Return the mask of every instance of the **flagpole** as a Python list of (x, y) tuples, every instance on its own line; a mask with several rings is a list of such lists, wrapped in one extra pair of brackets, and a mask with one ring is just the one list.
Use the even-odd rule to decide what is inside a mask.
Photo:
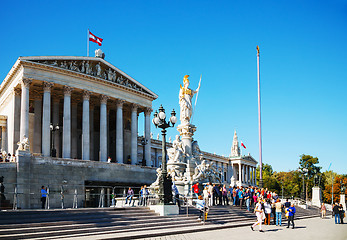
[(87, 39), (87, 57), (89, 57), (89, 30), (88, 28)]
[(259, 135), (259, 187), (261, 188), (263, 187), (262, 168), (262, 146), (261, 127), (261, 106), (260, 87), (260, 55), (259, 46), (257, 46), (257, 74), (258, 92), (258, 117)]

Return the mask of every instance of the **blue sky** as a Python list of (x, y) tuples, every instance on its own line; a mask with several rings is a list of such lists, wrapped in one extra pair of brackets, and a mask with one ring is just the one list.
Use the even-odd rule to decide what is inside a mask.
[[(127, 73), (159, 95), (158, 99), (153, 102), (153, 109), (158, 109), (161, 103), (169, 112), (174, 107), (178, 112), (178, 91), (184, 75), (189, 74), (192, 88), (196, 88), (202, 73), (202, 83), (193, 123), (198, 127), (195, 136), (202, 150), (229, 156), (234, 129), (247, 148), (243, 153), (250, 153), (258, 160), (257, 90), (256, 45), (260, 45), (261, 57), (261, 78), (263, 145), (263, 162), (271, 164), (275, 171), (285, 171), (297, 168), (301, 153), (317, 156), (324, 171), (332, 161), (331, 169), (339, 173), (347, 173), (346, 141), (347, 131), (347, 59), (345, 51), (347, 40), (347, 2), (342, 0), (322, 1), (249, 1), (55, 1), (29, 1), (3, 2), (0, 11), (2, 36), (1, 41), (0, 76), (3, 80), (18, 56), (62, 55), (75, 56), (86, 56), (88, 27), (96, 36), (104, 38), (102, 49), (106, 55), (106, 60)], [(89, 55), (93, 56), (98, 46), (91, 42)], [(143, 116), (139, 120), (139, 133), (143, 133)], [(176, 129), (170, 129), (168, 135), (173, 137), (178, 133)], [(155, 137), (159, 131), (152, 126)]]

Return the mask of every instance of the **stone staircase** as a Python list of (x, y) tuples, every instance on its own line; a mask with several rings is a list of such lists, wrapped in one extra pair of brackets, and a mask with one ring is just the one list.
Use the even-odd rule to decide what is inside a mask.
[[(255, 215), (242, 209), (235, 207), (214, 206), (210, 210), (206, 223), (204, 224), (197, 220), (198, 212), (195, 208), (188, 207), (188, 217), (186, 214), (186, 208), (181, 208), (179, 216), (163, 217), (144, 207), (108, 208), (90, 208), (76, 209), (54, 210), (38, 210), (0, 211), (0, 239), (55, 239), (59, 238), (80, 239), (135, 239), (149, 237), (154, 237), (200, 231), (204, 231), (243, 226), (248, 226), (256, 221)], [(320, 216), (316, 209), (306, 210), (298, 208), (297, 210), (296, 219)]]

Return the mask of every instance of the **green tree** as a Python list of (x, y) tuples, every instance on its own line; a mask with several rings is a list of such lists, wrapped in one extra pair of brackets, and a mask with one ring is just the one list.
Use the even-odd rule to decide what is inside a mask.
[[(269, 164), (263, 164), (262, 167), (263, 186), (264, 188), (268, 188), (268, 190), (277, 192), (278, 194), (281, 187), (276, 178), (273, 170), (271, 165)], [(257, 183), (259, 187), (260, 170), (259, 166), (258, 164), (257, 171)]]
[(275, 173), (275, 176), (277, 180), (280, 185), (281, 190), (279, 193), (280, 197), (282, 194), (282, 186), (283, 188), (283, 194), (284, 198), (297, 197), (299, 197), (301, 189), (302, 183), (300, 176), (300, 172), (298, 170), (294, 170), (296, 171), (282, 172)]
[(306, 190), (306, 198), (307, 200), (310, 194), (311, 196), (312, 191), (311, 189), (314, 186), (315, 176), (317, 180), (321, 172), (320, 171), (321, 167), (315, 165), (319, 163), (319, 161), (317, 157), (313, 157), (309, 155), (302, 154), (299, 163), (299, 169), (302, 175), (305, 180)]

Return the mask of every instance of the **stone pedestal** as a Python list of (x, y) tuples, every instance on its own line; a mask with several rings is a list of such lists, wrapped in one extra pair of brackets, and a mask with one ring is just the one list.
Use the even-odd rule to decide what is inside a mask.
[(177, 128), (178, 132), (180, 133), (185, 154), (186, 154), (185, 163), (187, 163), (185, 175), (188, 181), (192, 181), (192, 177), (194, 174), (195, 169), (196, 165), (195, 166), (195, 161), (192, 155), (192, 135), (193, 137), (195, 130), (196, 132), (196, 126), (192, 124), (188, 123), (181, 123)]
[(19, 150), (16, 151), (17, 167), (17, 187), (18, 199), (17, 197), (18, 203), (18, 208), (25, 209), (29, 209), (31, 204), (30, 201), (30, 181), (31, 159), (31, 155), (29, 150), (25, 151)]
[(320, 187), (313, 187), (312, 190), (312, 205), (320, 207), (322, 202), (322, 198), (321, 191)]
[(153, 210), (161, 216), (178, 215), (179, 213), (179, 209), (177, 205), (151, 205), (148, 207), (152, 210)]
[(344, 210), (346, 213), (346, 201), (345, 194), (341, 194), (340, 197), (340, 204), (342, 204)]

